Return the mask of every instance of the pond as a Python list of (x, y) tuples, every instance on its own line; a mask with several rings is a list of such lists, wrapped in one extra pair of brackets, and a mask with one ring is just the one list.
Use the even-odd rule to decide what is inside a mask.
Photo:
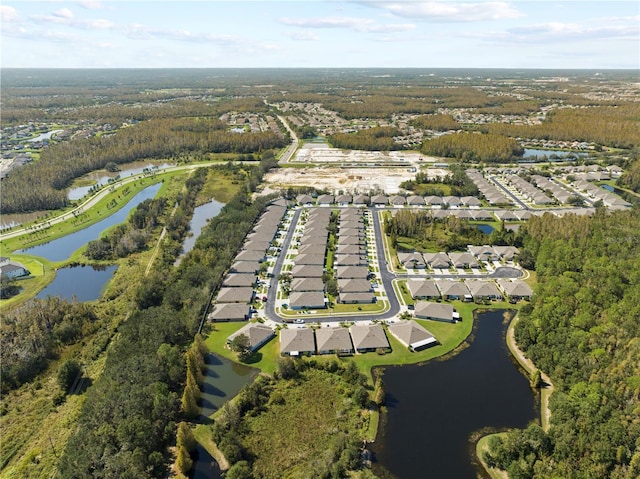
[(54, 135), (63, 131), (64, 130), (57, 129), (59, 130), (54, 130), (44, 133), (41, 134), (31, 139), (27, 140), (29, 142), (36, 142), (49, 139)]
[(385, 368), (383, 379), (387, 393), (386, 399), (388, 412), (373, 448), (376, 458), (373, 468), (382, 477), (394, 477), (400, 479), (422, 479), (428, 476), (441, 478), (476, 479), (478, 471), (474, 463), (475, 445), (470, 440), (470, 436), (484, 428), (523, 428), (538, 416), (529, 382), (514, 363), (505, 343), (506, 324), (503, 318), (503, 309), (479, 313), (469, 346), (450, 359), (418, 365)]
[(155, 196), (161, 187), (161, 182), (144, 189), (131, 198), (127, 204), (115, 213), (92, 225), (58, 239), (37, 246), (17, 251), (20, 253), (25, 253), (42, 257), (55, 262), (63, 261), (69, 258), (72, 253), (90, 241), (98, 238), (104, 230), (114, 225), (124, 222), (128, 216), (130, 212), (142, 202)]
[[(204, 382), (202, 389), (202, 404), (200, 421), (204, 421), (225, 403), (232, 398), (246, 385), (251, 383), (258, 374), (259, 370), (238, 364), (213, 354), (209, 354), (205, 357), (206, 367)], [(194, 465), (190, 477), (194, 479), (221, 479), (221, 473), (216, 463), (211, 456), (202, 446), (198, 445), (194, 455)]]
[(490, 235), (494, 230), (494, 229), (491, 225), (483, 224), (477, 224), (476, 226), (479, 230), (488, 235)]
[(144, 164), (122, 169), (122, 170), (115, 172), (93, 172), (83, 177), (83, 179), (88, 179), (96, 182), (87, 186), (74, 187), (69, 189), (67, 196), (69, 200), (79, 200), (89, 193), (90, 190), (97, 185), (102, 186), (108, 184), (109, 180), (119, 176), (121, 179), (142, 173), (146, 169), (154, 171), (170, 167), (175, 165), (168, 163), (157, 164), (145, 163)]
[(185, 239), (183, 243), (182, 250), (183, 254), (185, 254), (193, 248), (198, 237), (207, 224), (209, 219), (213, 218), (219, 214), (224, 204), (214, 200), (202, 205), (195, 208), (190, 224), (190, 234)]
[(565, 159), (569, 157), (575, 158), (580, 157), (588, 156), (588, 153), (584, 152), (580, 152), (561, 150), (553, 150), (535, 149), (531, 149), (525, 148), (524, 150), (523, 159), (530, 159), (537, 158), (541, 159), (545, 157), (550, 160), (553, 155), (553, 159), (559, 158), (560, 159)]
[(105, 286), (111, 279), (117, 268), (117, 265), (103, 266), (91, 266), (81, 265), (79, 266), (67, 267), (57, 270), (54, 281), (44, 288), (36, 297), (42, 299), (48, 296), (59, 296), (64, 299), (71, 300), (74, 298), (81, 302), (96, 300), (100, 298)]

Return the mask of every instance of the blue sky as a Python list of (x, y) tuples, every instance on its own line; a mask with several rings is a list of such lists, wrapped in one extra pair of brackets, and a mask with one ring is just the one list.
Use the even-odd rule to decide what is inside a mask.
[(67, 1), (3, 1), (1, 6), (1, 67), (125, 68), (136, 67), (403, 67), (606, 68), (640, 68), (640, 1), (468, 1), (264, 1), (119, 1), (97, 0)]

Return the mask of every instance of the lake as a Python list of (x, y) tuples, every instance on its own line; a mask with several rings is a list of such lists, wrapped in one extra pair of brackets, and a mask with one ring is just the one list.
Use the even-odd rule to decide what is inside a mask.
[(27, 140), (29, 142), (36, 142), (50, 139), (53, 135), (63, 131), (58, 129), (59, 130), (54, 130), (44, 133), (41, 134), (31, 139)]
[(524, 428), (538, 416), (533, 393), (526, 378), (514, 363), (505, 343), (506, 324), (503, 320), (503, 310), (492, 310), (478, 315), (469, 346), (450, 359), (418, 365), (386, 368), (383, 376), (386, 393), (387, 413), (373, 449), (376, 459), (374, 469), (382, 478), (393, 477), (400, 479), (422, 479), (428, 476), (437, 478), (476, 479), (478, 471), (474, 464), (475, 446), (470, 440), (470, 436), (484, 428)]
[(25, 253), (42, 257), (55, 262), (63, 261), (69, 258), (72, 253), (90, 241), (99, 238), (104, 230), (114, 225), (124, 222), (127, 218), (130, 212), (142, 202), (155, 196), (161, 188), (161, 182), (144, 189), (131, 198), (128, 203), (115, 213), (92, 225), (58, 239), (33, 247), (17, 251), (20, 253)]
[(91, 266), (82, 265), (58, 269), (54, 280), (35, 297), (43, 299), (49, 296), (59, 296), (64, 299), (71, 300), (75, 297), (80, 302), (96, 300), (100, 298), (105, 286), (111, 279), (117, 268), (117, 265), (103, 266)]

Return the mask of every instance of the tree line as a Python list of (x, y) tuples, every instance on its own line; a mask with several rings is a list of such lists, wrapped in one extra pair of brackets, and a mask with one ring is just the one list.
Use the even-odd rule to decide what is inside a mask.
[(376, 151), (385, 151), (403, 149), (402, 145), (395, 142), (393, 137), (402, 135), (400, 130), (394, 127), (374, 127), (362, 130), (352, 133), (335, 133), (327, 138), (329, 143), (335, 148), (361, 150)]
[(177, 119), (158, 119), (142, 122), (130, 127), (122, 128), (114, 135), (91, 138), (60, 143), (43, 150), (39, 161), (33, 162), (12, 171), (10, 176), (2, 181), (3, 193), (3, 214), (63, 208), (69, 204), (66, 190), (72, 180), (90, 172), (104, 168), (109, 162), (117, 165), (149, 158), (174, 158), (179, 156), (224, 152), (245, 154), (283, 147), (286, 141), (273, 132), (233, 133), (226, 130), (226, 124), (216, 119), (181, 118)]
[(461, 132), (456, 134), (445, 135), (425, 141), (422, 146), (421, 150), (424, 154), (458, 159), (463, 162), (507, 163), (513, 161), (524, 154), (524, 150), (518, 142), (511, 138), (498, 134), (489, 133), (485, 134)]
[(510, 478), (592, 477), (597, 478), (628, 479), (640, 476), (640, 426), (638, 411), (640, 396), (640, 270), (640, 216), (637, 210), (611, 213), (599, 209), (592, 218), (569, 215), (561, 218), (548, 214), (540, 218), (534, 217), (524, 226), (524, 248), (531, 253), (538, 280), (531, 306), (522, 307), (515, 332), (517, 342), (536, 366), (549, 375), (555, 389), (550, 401), (551, 415), (548, 434), (536, 426), (510, 433), (503, 439), (494, 439), (486, 458), (489, 463), (508, 471)]

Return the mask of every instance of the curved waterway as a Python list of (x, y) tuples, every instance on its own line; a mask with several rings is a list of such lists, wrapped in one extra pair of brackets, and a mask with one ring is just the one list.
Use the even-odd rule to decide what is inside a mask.
[(121, 209), (97, 223), (63, 237), (34, 247), (28, 248), (18, 251), (20, 253), (25, 253), (42, 257), (55, 262), (63, 261), (69, 258), (72, 253), (90, 241), (99, 238), (102, 232), (109, 227), (116, 225), (125, 221), (130, 212), (142, 202), (155, 196), (161, 188), (161, 183), (157, 183), (144, 189), (131, 198)]
[[(202, 393), (201, 421), (207, 422), (209, 416), (222, 406), (226, 402), (235, 396), (244, 386), (253, 382), (258, 373), (257, 369), (238, 364), (213, 354), (209, 354), (205, 357), (206, 369)], [(215, 461), (211, 456), (202, 446), (198, 445), (194, 455), (194, 465), (189, 477), (193, 479), (221, 479), (222, 475)]]
[(195, 208), (190, 224), (190, 233), (184, 240), (182, 248), (182, 256), (192, 250), (198, 237), (210, 219), (216, 217), (220, 212), (224, 204), (212, 199), (211, 201)]
[(479, 313), (468, 346), (450, 359), (418, 365), (385, 368), (383, 378), (386, 391), (387, 413), (373, 449), (375, 454), (374, 472), (382, 478), (411, 479), (438, 478), (475, 479), (479, 471), (474, 462), (474, 446), (470, 439), (472, 434), (486, 428), (501, 430), (508, 428), (524, 428), (537, 417), (534, 397), (528, 381), (515, 364), (506, 345), (505, 336), (507, 325), (501, 309)]

